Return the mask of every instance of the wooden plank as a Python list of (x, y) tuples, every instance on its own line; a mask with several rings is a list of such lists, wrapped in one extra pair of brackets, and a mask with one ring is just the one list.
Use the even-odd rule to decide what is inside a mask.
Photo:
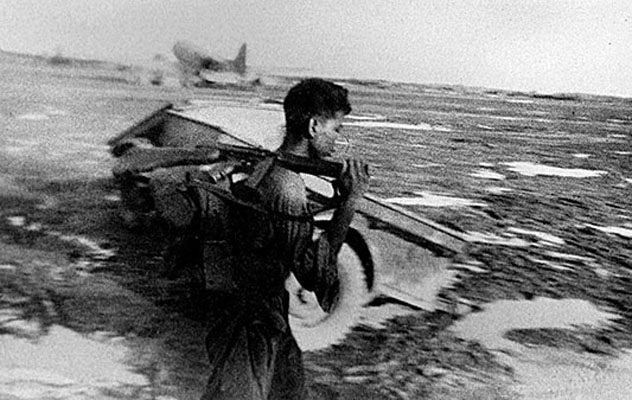
[(229, 132), (221, 126), (213, 124), (209, 122), (194, 118), (184, 113), (173, 110), (168, 110), (167, 115), (176, 117), (196, 124), (202, 126), (206, 127), (219, 132), (242, 144), (255, 148), (262, 149), (264, 148), (241, 138)]
[(125, 130), (118, 135), (108, 140), (107, 145), (110, 146), (116, 146), (117, 143), (123, 140), (141, 136), (151, 129), (162, 123), (165, 119), (165, 111), (169, 110), (172, 106), (172, 103), (165, 103), (162, 107), (152, 113), (131, 127)]
[(440, 251), (448, 250), (448, 252), (459, 253), (464, 252), (468, 242), (461, 233), (455, 231), (431, 221), (398, 206), (387, 203), (383, 200), (371, 194), (366, 194), (359, 206), (358, 212), (368, 217), (379, 221), (391, 228), (393, 232), (404, 236), (410, 240), (424, 246), (430, 247)]
[(381, 295), (395, 299), (412, 307), (422, 310), (431, 311), (435, 311), (435, 305), (419, 298), (392, 285), (386, 284), (380, 284), (377, 289), (377, 290)]

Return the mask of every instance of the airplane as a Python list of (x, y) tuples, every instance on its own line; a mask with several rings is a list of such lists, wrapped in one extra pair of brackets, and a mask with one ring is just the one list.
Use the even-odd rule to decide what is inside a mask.
[(183, 41), (177, 41), (173, 47), (173, 53), (178, 60), (183, 77), (182, 82), (184, 86), (204, 86), (216, 84), (253, 84), (257, 83), (258, 79), (250, 79), (246, 76), (247, 71), (246, 62), (246, 43), (242, 44), (236, 57), (232, 60), (227, 60), (217, 57), (213, 57), (204, 50), (197, 46), (189, 42)]

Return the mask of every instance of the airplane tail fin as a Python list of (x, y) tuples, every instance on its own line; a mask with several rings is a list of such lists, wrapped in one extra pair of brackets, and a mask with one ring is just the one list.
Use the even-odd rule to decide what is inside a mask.
[(246, 43), (244, 43), (241, 47), (236, 58), (232, 61), (235, 71), (239, 73), (240, 74), (244, 74), (246, 71)]

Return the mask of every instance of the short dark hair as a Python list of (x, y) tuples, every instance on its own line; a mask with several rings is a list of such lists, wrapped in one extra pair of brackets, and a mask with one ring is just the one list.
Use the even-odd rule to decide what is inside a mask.
[(322, 116), (328, 118), (333, 118), (337, 112), (341, 112), (345, 115), (351, 113), (351, 107), (348, 100), (348, 90), (341, 86), (325, 80), (317, 78), (309, 78), (301, 81), (290, 89), (284, 101), (284, 109), (286, 121), (286, 130), (291, 134), (302, 133), (307, 131), (310, 118)]

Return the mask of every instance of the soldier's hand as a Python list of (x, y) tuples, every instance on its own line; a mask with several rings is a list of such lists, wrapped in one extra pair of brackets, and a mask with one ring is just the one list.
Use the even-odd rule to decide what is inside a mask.
[(338, 182), (338, 186), (341, 196), (348, 198), (359, 198), (368, 190), (370, 178), (368, 164), (359, 160), (347, 159), (345, 162), (345, 168)]

